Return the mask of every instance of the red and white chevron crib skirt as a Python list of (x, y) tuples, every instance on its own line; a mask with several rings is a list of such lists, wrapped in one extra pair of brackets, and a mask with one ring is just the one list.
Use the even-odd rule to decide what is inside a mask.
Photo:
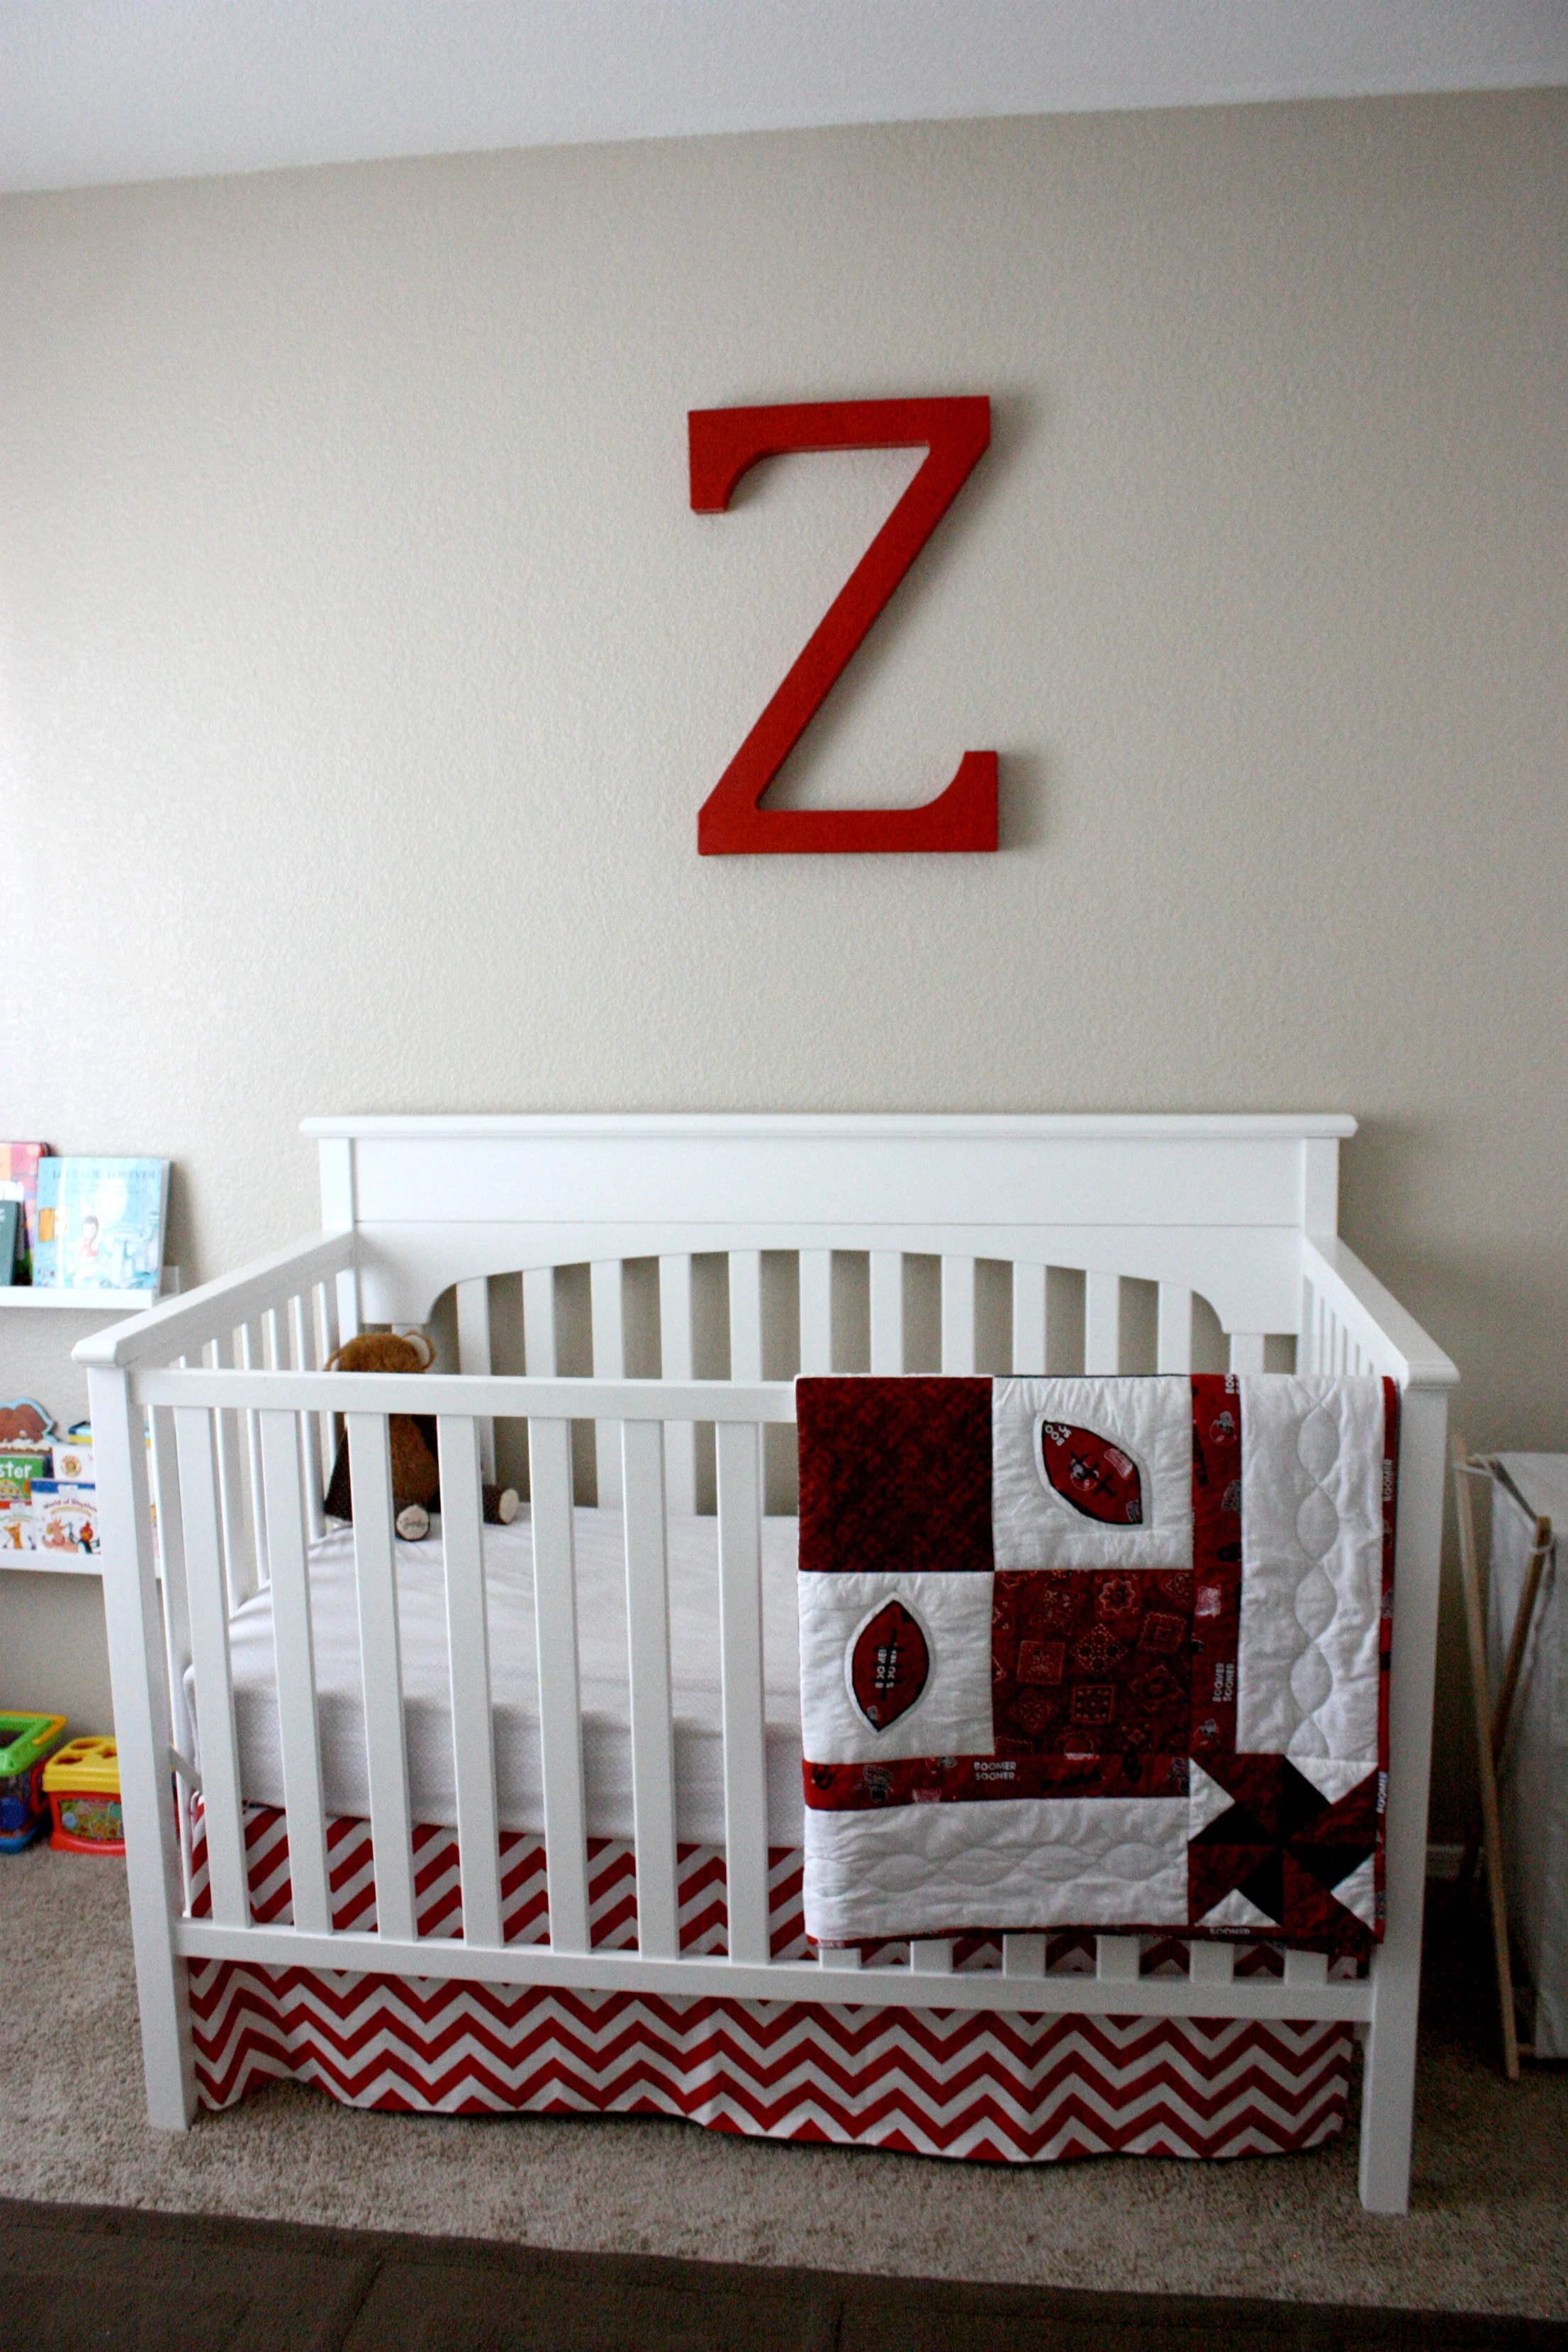
[[(1282, 2153), (1318, 2145), (1338, 2133), (1347, 2110), (1351, 2029), (1332, 2023), (1039, 2015), (611, 1994), (206, 1961), (190, 1964), (198, 2096), (218, 2109), (279, 2078), (308, 2082), (349, 2105), (417, 2112), (658, 2115), (749, 2135), (1000, 2162), (1039, 2162), (1114, 2152), (1192, 2158)], [(625, 1841), (590, 1843), (590, 1918), (595, 1947), (636, 1948), (635, 1864)], [(436, 1938), (460, 1931), (461, 1900), (456, 1832), (421, 1825), (413, 1833), (419, 1932)], [(724, 1859), (711, 1847), (679, 1850), (680, 1948), (694, 1954), (725, 1949)], [(502, 1902), (508, 1942), (547, 1941), (544, 1853), (537, 1836), (502, 1833)], [(335, 1927), (372, 1927), (375, 1911), (369, 1822), (339, 1819), (327, 1825)], [(285, 1816), (276, 1809), (247, 1807), (246, 1830), (252, 1915), (260, 1923), (291, 1918)], [(773, 1955), (805, 1957), (798, 1850), (770, 1857)], [(1052, 1969), (1092, 1968), (1091, 1937), (1052, 1937), (1047, 1961)], [(211, 1911), (199, 1806), (195, 1825), (193, 1909)], [(998, 1965), (997, 1946), (976, 1937), (954, 1947), (959, 1967)], [(1145, 1942), (1144, 1971), (1180, 1965), (1180, 1946)], [(1260, 1947), (1237, 1958), (1237, 1971), (1279, 1968)]]

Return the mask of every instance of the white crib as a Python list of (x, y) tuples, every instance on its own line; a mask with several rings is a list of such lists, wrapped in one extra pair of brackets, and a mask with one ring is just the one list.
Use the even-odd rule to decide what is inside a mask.
[[(185, 1964), (194, 1959), (745, 1999), (996, 2010), (1354, 2021), (1365, 2037), (1360, 2193), (1372, 2210), (1404, 2212), (1408, 2198), (1447, 1400), (1455, 1368), (1336, 1237), (1338, 1151), (1348, 1117), (639, 1117), (365, 1118), (307, 1121), (321, 1148), (324, 1233), (83, 1341), (100, 1480), (108, 1624), (149, 2111), (155, 2126), (184, 2129), (195, 2101)], [(1187, 1370), (1212, 1307), (1235, 1370), (1295, 1364), (1392, 1376), (1403, 1392), (1384, 1940), (1362, 1980), (1329, 1981), (1320, 1955), (1288, 1954), (1283, 1979), (1237, 1978), (1227, 1945), (1194, 1942), (1188, 1978), (1139, 1977), (1121, 1937), (1101, 1937), (1095, 1976), (1045, 1976), (1037, 1938), (1009, 1937), (1002, 1970), (953, 1972), (943, 1947), (915, 1947), (907, 1968), (771, 1958), (760, 1578), (765, 1428), (794, 1423), (793, 1382), (763, 1371), (921, 1369), (905, 1307), (928, 1283), (942, 1370)], [(395, 1411), (437, 1414), (463, 1933), (438, 1945), (416, 1933), (386, 1423)], [(479, 1495), (498, 1420), (527, 1421), (550, 1942), (503, 1943)], [(593, 1423), (599, 1499), (624, 1507), (638, 1947), (591, 1949), (573, 1525), (574, 1423)], [(679, 1950), (666, 1515), (695, 1507), (702, 1426), (714, 1430), (729, 1953), (716, 1958)], [(378, 1926), (369, 1934), (332, 1929), (308, 1583), (333, 1413), (347, 1415)], [(258, 1925), (250, 1915), (228, 1643), (229, 1613), (260, 1580), (270, 1581), (294, 1924)], [(329, 1374), (315, 1368), (362, 1323), (422, 1323), (455, 1285), (459, 1370), (416, 1378)], [(191, 1912), (185, 1669), (197, 1690), (211, 1916)], [(592, 1376), (558, 1375), (558, 1269), (588, 1266)], [(492, 1372), (491, 1308), (518, 1280), (527, 1371)], [(728, 1281), (728, 1377), (700, 1376), (701, 1302)], [(658, 1377), (626, 1376), (638, 1348)]]

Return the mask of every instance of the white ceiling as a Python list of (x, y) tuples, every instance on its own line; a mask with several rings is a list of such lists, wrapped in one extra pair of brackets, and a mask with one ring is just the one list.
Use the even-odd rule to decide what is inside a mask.
[(1568, 0), (0, 0), (0, 189), (26, 190), (491, 148), (829, 124), (1568, 83)]

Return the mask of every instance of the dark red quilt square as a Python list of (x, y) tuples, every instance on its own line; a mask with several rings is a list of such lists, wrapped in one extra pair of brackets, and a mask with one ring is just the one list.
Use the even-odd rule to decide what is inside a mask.
[(1136, 1757), (1186, 1756), (1190, 1717), (1189, 1647), (1192, 1629), (1193, 1578), (1185, 1571), (999, 1571), (995, 1577), (992, 1625), (993, 1719), (998, 1756)]
[(799, 1462), (799, 1564), (802, 1571), (989, 1571), (993, 1569), (991, 1384), (989, 1379), (823, 1377), (800, 1380), (796, 1387)]

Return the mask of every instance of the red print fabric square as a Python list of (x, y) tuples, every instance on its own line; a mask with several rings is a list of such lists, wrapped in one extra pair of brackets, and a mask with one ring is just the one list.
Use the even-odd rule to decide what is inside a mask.
[(799, 1448), (799, 1565), (803, 1572), (992, 1571), (992, 1384), (988, 1379), (905, 1378), (827, 1377), (801, 1379), (796, 1389)]
[(1193, 1611), (1193, 1578), (1184, 1571), (997, 1571), (992, 1618), (993, 1716), (997, 1756), (1186, 1757), (1190, 1715), (1188, 1651)]

